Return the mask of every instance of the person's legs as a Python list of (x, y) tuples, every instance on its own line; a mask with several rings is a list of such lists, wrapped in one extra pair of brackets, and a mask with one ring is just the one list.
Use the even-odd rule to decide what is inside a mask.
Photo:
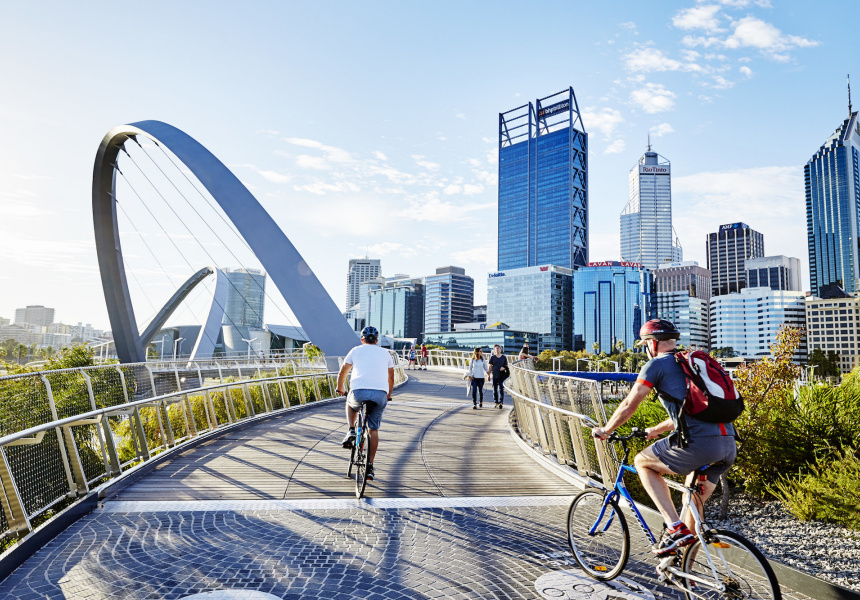
[(497, 404), (499, 403), (499, 396), (498, 391), (499, 393), (498, 383), (498, 379), (499, 378), (495, 377), (492, 379), (492, 383), (494, 403)]
[(357, 411), (355, 410), (347, 402), (346, 407), (346, 416), (348, 425), (350, 429), (354, 429), (357, 416)]
[(374, 461), (379, 442), (379, 434), (378, 430), (369, 429), (369, 433), (368, 454), (369, 462), (372, 464)]
[(475, 380), (477, 388), (479, 392), (479, 403), (482, 407), (483, 397), (483, 388), (485, 380), (484, 378), (476, 378)]
[(470, 383), (471, 387), (471, 391), (473, 402), (473, 406), (477, 406), (477, 380), (476, 378), (472, 378)]
[[(702, 493), (698, 495), (698, 502), (695, 494), (692, 499), (693, 505), (690, 510), (698, 510), (699, 518), (704, 519), (703, 510), (704, 505), (716, 488), (716, 484), (706, 479), (702, 484)], [(695, 520), (690, 511), (685, 517), (684, 522), (691, 531), (695, 532)], [(694, 472), (687, 476), (684, 484), (688, 486), (692, 485), (697, 474)]]
[(636, 455), (634, 462), (643, 485), (657, 507), (667, 525), (671, 525), (680, 519), (672, 499), (668, 485), (661, 475), (666, 474), (675, 474), (654, 454), (653, 445), (646, 448)]

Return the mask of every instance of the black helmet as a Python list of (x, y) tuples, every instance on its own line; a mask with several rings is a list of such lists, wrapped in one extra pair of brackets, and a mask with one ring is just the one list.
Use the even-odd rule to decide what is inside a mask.
[(374, 343), (378, 340), (379, 332), (375, 327), (371, 326), (366, 326), (361, 332), (361, 339), (366, 341), (370, 343)]
[(652, 319), (645, 323), (640, 329), (639, 336), (643, 341), (649, 339), (661, 340), (676, 339), (680, 339), (680, 332), (672, 322), (664, 319)]

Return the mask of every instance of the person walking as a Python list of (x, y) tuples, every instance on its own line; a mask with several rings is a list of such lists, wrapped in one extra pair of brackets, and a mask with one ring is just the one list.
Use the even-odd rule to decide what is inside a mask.
[(519, 355), (518, 360), (522, 361), (530, 358), (535, 359), (536, 357), (529, 355), (529, 347), (528, 343), (524, 343)]
[(366, 405), (366, 418), (369, 434), (367, 480), (373, 480), (375, 475), (373, 465), (379, 442), (378, 431), (381, 425), (382, 415), (392, 394), (394, 385), (394, 362), (390, 353), (377, 345), (379, 336), (378, 330), (370, 325), (361, 331), (361, 345), (352, 348), (345, 358), (343, 365), (339, 371), (336, 390), (338, 395), (344, 395), (344, 383), (351, 369), (350, 390), (346, 404), (346, 414), (349, 430), (342, 443), (343, 448), (352, 448), (356, 439), (355, 422), (362, 403)]
[(414, 370), (416, 367), (416, 350), (414, 345), (412, 345), (409, 351), (409, 356), (408, 369)]
[(428, 360), (428, 352), (426, 344), (422, 344), (420, 351), (420, 366), (423, 370), (427, 370)]
[(482, 348), (476, 347), (471, 358), (468, 372), (473, 402), (473, 410), (482, 407), (483, 397), (483, 388), (488, 371), (488, 365), (483, 356)]
[(503, 383), (510, 373), (507, 358), (503, 353), (500, 345), (496, 344), (493, 349), (493, 354), (489, 357), (490, 374), (492, 378), (494, 405), (500, 409), (503, 409), (504, 393)]

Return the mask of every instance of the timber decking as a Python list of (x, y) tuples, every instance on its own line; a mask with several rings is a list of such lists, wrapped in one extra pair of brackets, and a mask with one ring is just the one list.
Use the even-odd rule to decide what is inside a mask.
[[(384, 414), (380, 435), (380, 449), (375, 462), (377, 479), (368, 483), (366, 497), (381, 497), (571, 495), (578, 490), (539, 466), (516, 445), (507, 428), (510, 398), (504, 410), (493, 409), (492, 392), (485, 390), (484, 409), (473, 410), (462, 379), (447, 371), (409, 371), (410, 382), (396, 391)], [(354, 480), (346, 478), (348, 452), (340, 447), (346, 428), (343, 402), (339, 402), (291, 413), (218, 436), (163, 463), (117, 496), (121, 500), (219, 500), (298, 499), (345, 497), (354, 496)]]

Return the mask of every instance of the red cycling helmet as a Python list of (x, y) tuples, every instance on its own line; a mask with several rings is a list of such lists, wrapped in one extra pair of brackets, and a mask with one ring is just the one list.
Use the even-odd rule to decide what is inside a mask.
[(647, 322), (640, 328), (639, 335), (642, 341), (649, 339), (661, 340), (676, 339), (680, 339), (680, 332), (674, 324), (667, 320), (663, 319), (652, 319)]

